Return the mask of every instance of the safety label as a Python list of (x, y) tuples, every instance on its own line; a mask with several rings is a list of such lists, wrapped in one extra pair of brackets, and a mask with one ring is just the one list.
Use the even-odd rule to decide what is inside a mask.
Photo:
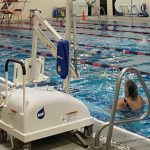
[(78, 114), (78, 111), (71, 111), (73, 112), (68, 112), (63, 115), (62, 115), (61, 119), (63, 123), (66, 123), (71, 122), (77, 120), (79, 112)]

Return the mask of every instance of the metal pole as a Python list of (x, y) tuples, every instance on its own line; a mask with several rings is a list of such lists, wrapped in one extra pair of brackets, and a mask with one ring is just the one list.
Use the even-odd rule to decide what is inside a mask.
[(6, 104), (7, 106), (8, 98), (8, 70), (5, 74), (6, 82), (5, 81), (6, 87)]
[(26, 79), (26, 75), (23, 75), (23, 106), (22, 110), (23, 108), (22, 113), (25, 114), (26, 104), (26, 98), (25, 100), (26, 96), (25, 98), (26, 93), (25, 93)]
[[(72, 15), (72, 8), (73, 4), (72, 0), (66, 0), (66, 19), (65, 34), (65, 39), (69, 41), (69, 58), (69, 62), (68, 62), (70, 66), (71, 57), (70, 56), (71, 56), (70, 51), (71, 36), (71, 29), (72, 19), (71, 21)], [(67, 93), (69, 93), (69, 84), (70, 86), (69, 72), (68, 75), (64, 81), (63, 86), (63, 91)]]
[(131, 1), (131, 15), (132, 13), (132, 7), (133, 3), (132, 0)]
[(76, 32), (76, 14), (74, 14), (73, 17), (73, 34), (74, 48), (74, 60), (75, 58), (74, 62), (75, 72), (77, 75), (77, 69), (78, 71), (77, 66), (77, 49), (76, 51), (77, 47)]
[(133, 4), (132, 0), (131, 1), (131, 13), (132, 17), (131, 15), (132, 19), (132, 27), (133, 25), (133, 11), (132, 13), (133, 9), (132, 6)]
[(114, 97), (114, 101), (113, 105), (110, 119), (109, 123), (109, 127), (107, 135), (106, 150), (111, 150), (111, 141), (112, 137), (113, 127), (115, 119), (116, 109), (119, 95), (120, 87), (121, 82), (123, 74), (125, 73), (123, 72), (120, 76), (117, 82), (116, 87), (115, 96)]
[(38, 38), (35, 30), (34, 29), (37, 29), (39, 25), (39, 22), (37, 18), (36, 20), (36, 15), (39, 15), (40, 13), (36, 11), (35, 10), (34, 20), (33, 33), (32, 45), (31, 58), (32, 58), (31, 63), (32, 66), (30, 67), (32, 67), (31, 72), (30, 82), (32, 82), (35, 78), (36, 63), (37, 53), (37, 46)]
[(72, 18), (72, 8), (73, 4), (72, 0), (66, 0), (66, 19), (65, 34), (65, 39), (67, 39), (70, 43), (71, 41), (71, 32)]

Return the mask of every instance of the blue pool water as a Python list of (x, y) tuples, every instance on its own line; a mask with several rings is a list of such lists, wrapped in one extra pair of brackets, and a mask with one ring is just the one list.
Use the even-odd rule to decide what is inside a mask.
[[(81, 34), (77, 34), (78, 48), (82, 49), (95, 54), (83, 53), (78, 53), (78, 69), (81, 76), (79, 79), (71, 79), (71, 93), (74, 97), (78, 98), (85, 103), (88, 107), (92, 115), (98, 119), (105, 121), (109, 121), (110, 114), (110, 110), (112, 106), (113, 100), (116, 81), (119, 71), (115, 69), (97, 66), (93, 66), (93, 63), (104, 64), (118, 66), (123, 67), (127, 67), (132, 66), (137, 68), (144, 72), (150, 72), (150, 56), (129, 54), (125, 54), (116, 50), (118, 48), (122, 50), (129, 50), (133, 52), (141, 52), (150, 53), (149, 46), (150, 48), (150, 36), (149, 32), (150, 24), (140, 24), (133, 27), (129, 24), (124, 24), (121, 22), (106, 22), (103, 24), (78, 24), (77, 32)], [(7, 28), (4, 29), (0, 27), (0, 76), (4, 76), (4, 66), (6, 59), (11, 58), (21, 59), (30, 57), (29, 53), (24, 52), (23, 53), (23, 49), (31, 50), (31, 39), (26, 37), (32, 37), (32, 30), (15, 29)], [(120, 126), (131, 131), (150, 138), (150, 116), (142, 121), (123, 125)], [(55, 86), (56, 88), (61, 89), (62, 87), (61, 85), (62, 81), (58, 75), (56, 75), (56, 60), (51, 57), (46, 57), (45, 66), (45, 72), (48, 76), (51, 74), (50, 84)], [(125, 79), (130, 78), (136, 80), (139, 90), (140, 95), (146, 98), (142, 88), (136, 76), (130, 73), (125, 75), (121, 88), (119, 97), (122, 97), (124, 95), (124, 91), (123, 84)], [(150, 92), (150, 75), (143, 75), (147, 86)], [(38, 48), (39, 51), (48, 51), (39, 41)], [(61, 33), (63, 33), (64, 28), (55, 26), (56, 29)], [(116, 119), (123, 118), (122, 114), (117, 113)], [(14, 68), (10, 67), (10, 73), (11, 75)], [(22, 49), (22, 50), (11, 50), (18, 48)], [(8, 36), (8, 34), (15, 35), (17, 36)], [(145, 104), (144, 109), (148, 108)], [(91, 27), (91, 30), (86, 28)], [(102, 53), (95, 53), (99, 51)], [(143, 31), (143, 34), (139, 33)], [(26, 25), (27, 29), (29, 27)], [(12, 76), (9, 77), (12, 79)], [(52, 23), (55, 24), (56, 22)]]

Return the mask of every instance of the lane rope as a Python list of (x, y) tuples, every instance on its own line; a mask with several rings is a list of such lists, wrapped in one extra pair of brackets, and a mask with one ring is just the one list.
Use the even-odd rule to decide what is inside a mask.
[[(107, 50), (114, 50), (120, 52), (122, 52), (124, 54), (128, 54), (141, 55), (150, 56), (150, 53), (139, 51), (138, 52), (129, 50), (130, 49), (115, 48), (111, 48), (103, 46), (96, 46), (88, 44), (85, 44), (77, 43), (78, 46), (80, 46), (92, 48), (99, 48), (97, 49), (102, 48), (103, 48)], [(2, 34), (4, 33), (0, 34), (0, 36), (6, 36), (10, 37), (23, 38), (32, 39), (32, 37), (20, 35), (8, 34)], [(99, 51), (92, 52), (88, 52), (88, 51), (85, 53), (97, 53), (97, 54), (101, 53), (100, 49)], [(57, 42), (55, 40), (51, 40), (53, 42)], [(84, 51), (86, 50), (81, 50), (83, 51)], [(78, 50), (80, 51), (81, 49)], [(73, 44), (72, 42), (71, 44)]]
[[(106, 22), (104, 23), (91, 22), (87, 22), (83, 21), (85, 22), (81, 21), (83, 22), (77, 22), (77, 24), (85, 24), (96, 25), (100, 25), (105, 26), (105, 25), (109, 26), (118, 27), (123, 27), (136, 28), (143, 28), (141, 29), (145, 28), (150, 29), (149, 25), (148, 27), (147, 27), (139, 25), (134, 26), (136, 25), (129, 25), (115, 24), (110, 24)], [(58, 24), (58, 21), (54, 20), (53, 21), (53, 22), (57, 22)]]
[[(123, 68), (124, 70), (124, 67), (112, 65), (109, 65), (104, 63), (96, 62), (92, 62), (84, 60), (82, 60), (78, 59), (78, 60), (81, 64), (85, 64), (90, 65), (94, 67), (100, 67), (112, 69), (115, 70), (113, 69), (121, 71)], [(32, 51), (30, 50), (29, 50), (21, 48), (8, 46), (0, 45), (0, 48), (5, 48), (11, 50), (18, 50), (18, 51), (26, 53), (26, 52), (28, 53)], [(45, 57), (52, 57), (52, 55), (48, 52), (42, 51), (44, 52), (37, 52), (37, 56), (38, 55)], [(149, 76), (150, 74), (149, 72), (139, 71), (142, 73), (140, 74), (147, 75)], [(73, 57), (71, 60), (74, 61)]]
[[(112, 37), (119, 38), (123, 38), (139, 41), (143, 41), (143, 39), (134, 38), (126, 37), (118, 37), (111, 35), (106, 34), (106, 35), (101, 34), (89, 33), (78, 32), (77, 34), (86, 35), (98, 36), (103, 37)], [(0, 28), (5, 29), (9, 28), (14, 29), (28, 30), (32, 30), (32, 28), (19, 27), (7, 26), (0, 26)], [(124, 31), (127, 32), (135, 33), (142, 34), (150, 34), (150, 32), (144, 32), (130, 31)], [(144, 39), (144, 41), (150, 42), (150, 40)], [(121, 31), (114, 30), (114, 31), (121, 32), (125, 32), (123, 31), (119, 30)], [(87, 29), (91, 29), (91, 27), (87, 27), (89, 28), (85, 28)], [(61, 31), (56, 31), (59, 32), (63, 32)], [(45, 31), (47, 30), (42, 30)], [(113, 31), (113, 30), (109, 30), (112, 31)]]
[[(117, 29), (110, 29), (106, 28), (108, 29), (104, 28), (100, 28), (88, 27), (78, 27), (78, 26), (75, 28), (84, 29), (92, 29), (104, 31), (111, 31), (120, 32), (131, 33), (142, 34), (146, 34), (146, 35), (150, 34), (150, 32), (146, 32), (142, 31), (144, 32), (130, 30), (128, 31), (129, 30), (125, 30), (121, 29), (123, 30), (119, 29), (121, 30)], [(61, 26), (62, 25), (53, 25), (59, 27), (63, 27), (64, 29), (65, 25)]]
[[(96, 67), (100, 67), (107, 68), (112, 70), (116, 70), (120, 71), (126, 67), (124, 67), (118, 66), (105, 64), (105, 63), (96, 62), (92, 62), (84, 60), (78, 60), (81, 64), (85, 64)], [(149, 77), (150, 73), (150, 72), (141, 71), (139, 72), (143, 75), (148, 75)]]

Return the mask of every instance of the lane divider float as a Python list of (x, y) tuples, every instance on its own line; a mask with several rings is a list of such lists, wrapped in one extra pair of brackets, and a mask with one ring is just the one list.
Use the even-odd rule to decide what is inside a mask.
[[(150, 53), (140, 51), (136, 52), (138, 51), (132, 51), (128, 49), (117, 48), (113, 48), (102, 46), (98, 46), (87, 44), (77, 43), (78, 46), (80, 46), (92, 48), (99, 48), (97, 49), (102, 48), (108, 50), (114, 50), (120, 52), (122, 52), (124, 54), (128, 54), (141, 55), (150, 56)], [(0, 36), (6, 36), (10, 37), (23, 38), (32, 39), (32, 37), (20, 35), (9, 34), (5, 34), (1, 33)], [(99, 51), (93, 52), (95, 53), (100, 54), (101, 53), (100, 49)], [(57, 42), (55, 40), (51, 40), (53, 42)], [(87, 53), (92, 53), (92, 52), (88, 52), (87, 50)], [(84, 51), (86, 50), (81, 50)], [(71, 44), (73, 44), (72, 42)]]
[[(106, 22), (104, 23), (90, 22), (83, 21), (85, 22), (81, 21), (83, 22), (79, 21), (81, 22), (77, 22), (77, 24), (82, 24), (86, 25), (84, 24), (97, 25), (108, 26), (119, 27), (123, 27), (136, 28), (143, 28), (141, 29), (145, 28), (150, 29), (150, 27), (149, 26), (145, 27), (146, 26), (136, 25), (137, 26), (133, 25), (129, 25), (115, 24), (110, 24)], [(53, 22), (57, 22), (57, 23), (59, 22), (54, 20)]]
[[(112, 65), (109, 65), (104, 63), (96, 62), (92, 62), (84, 60), (82, 60), (78, 59), (78, 60), (81, 64), (85, 64), (90, 65), (94, 67), (100, 67), (107, 68), (115, 70), (121, 71), (124, 67)], [(8, 46), (0, 45), (0, 48), (5, 48), (11, 50), (17, 50), (21, 52), (25, 52), (23, 53), (27, 52), (28, 53), (32, 51), (30, 50), (29, 50), (21, 48)], [(37, 55), (40, 55), (44, 57), (51, 57), (53, 56), (49, 53), (44, 51), (42, 52), (37, 52)], [(139, 71), (142, 73), (140, 74), (147, 75), (149, 76), (150, 74), (149, 72)], [(73, 57), (71, 60), (74, 61)]]

